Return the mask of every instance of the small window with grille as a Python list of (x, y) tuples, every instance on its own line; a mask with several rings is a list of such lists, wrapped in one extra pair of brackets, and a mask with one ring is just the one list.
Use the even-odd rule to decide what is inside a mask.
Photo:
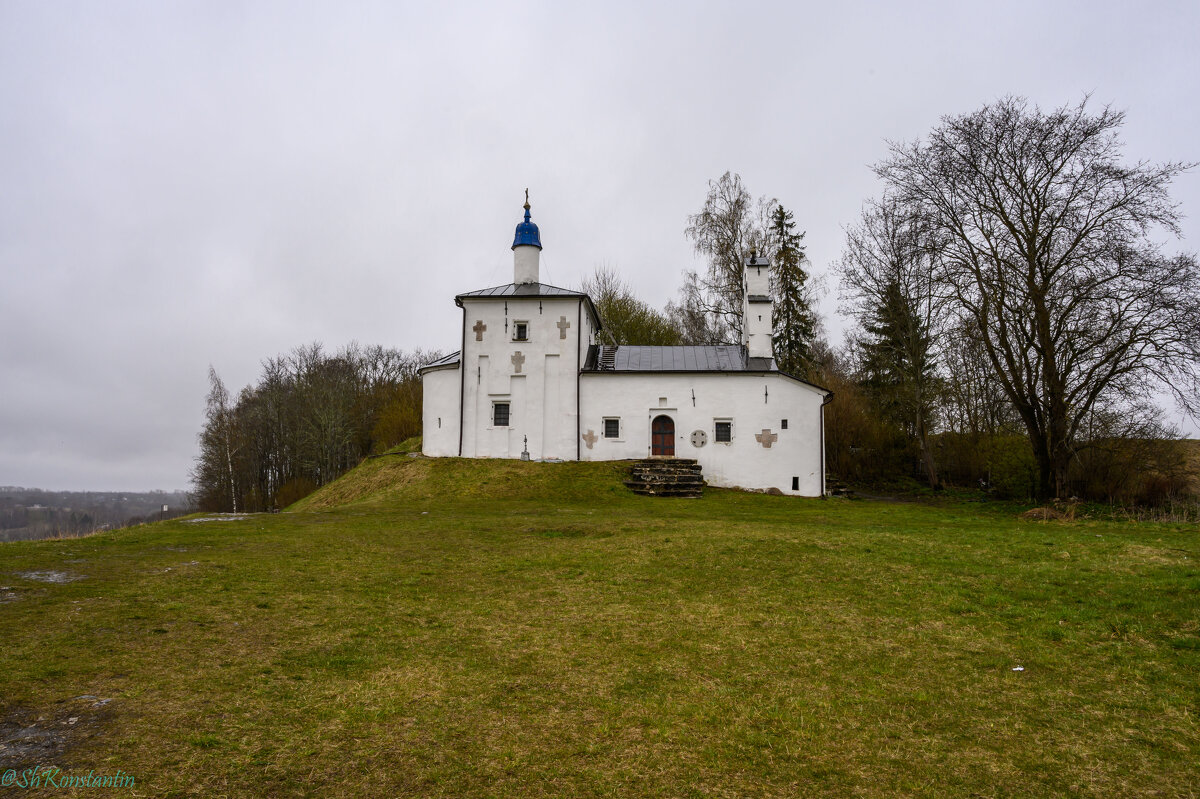
[(603, 420), (604, 426), (604, 438), (609, 439), (616, 439), (620, 438), (620, 418), (606, 418)]
[(513, 334), (513, 341), (527, 341), (528, 337), (529, 327), (528, 322), (520, 321), (514, 323)]
[(728, 420), (715, 420), (714, 427), (714, 441), (717, 443), (732, 443), (732, 421)]
[(507, 427), (510, 423), (510, 404), (507, 402), (496, 402), (493, 406), (493, 425), (497, 427)]

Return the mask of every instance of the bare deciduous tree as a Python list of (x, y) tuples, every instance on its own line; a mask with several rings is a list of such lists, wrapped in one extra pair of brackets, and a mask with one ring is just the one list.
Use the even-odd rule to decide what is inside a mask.
[(422, 396), (418, 368), (437, 358), (439, 354), (351, 344), (335, 355), (327, 354), (316, 342), (265, 362), (259, 384), (244, 388), (234, 403), (214, 370), (210, 370), (211, 387), (193, 480), (201, 510), (262, 510), (292, 502), (340, 475), (368, 453), (382, 451), (420, 433)]
[(1179, 212), (1167, 193), (1171, 180), (1189, 166), (1181, 163), (1123, 165), (1119, 134), (1125, 114), (1107, 107), (1092, 115), (1085, 99), (1076, 106), (1044, 111), (1019, 98), (1007, 98), (969, 115), (945, 119), (924, 142), (893, 144), (890, 157), (875, 168), (892, 196), (923, 216), (943, 241), (938, 278), (951, 292), (959, 313), (975, 325), (988, 361), (1028, 433), (1039, 469), (1039, 496), (1061, 493), (1083, 423), (1098, 403), (1110, 407), (1165, 385), (1181, 404), (1195, 413), (1200, 405), (1200, 270), (1193, 255), (1165, 255), (1154, 237), (1163, 232), (1178, 234)]

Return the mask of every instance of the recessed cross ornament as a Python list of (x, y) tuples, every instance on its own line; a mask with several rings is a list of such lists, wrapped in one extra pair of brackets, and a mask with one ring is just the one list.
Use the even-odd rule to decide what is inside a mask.
[(567, 339), (567, 329), (569, 329), (571, 325), (565, 316), (560, 316), (560, 320), (556, 324), (560, 332), (560, 339)]
[(582, 438), (589, 450), (593, 448), (594, 443), (598, 440), (599, 437), (593, 430), (589, 429), (586, 433), (582, 435)]
[(483, 334), (487, 327), (482, 320), (477, 320), (472, 329), (475, 334), (475, 341), (483, 341)]
[(761, 433), (755, 434), (755, 439), (765, 448), (770, 448), (774, 442), (778, 440), (778, 435), (771, 432), (770, 428), (764, 428)]
[(521, 368), (525, 360), (525, 356), (519, 351), (515, 351), (511, 357), (511, 360), (513, 364), (515, 373), (521, 373), (522, 369)]

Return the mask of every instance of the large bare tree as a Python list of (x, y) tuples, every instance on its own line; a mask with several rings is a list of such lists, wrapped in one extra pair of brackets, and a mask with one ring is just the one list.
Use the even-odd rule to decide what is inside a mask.
[(942, 238), (938, 277), (951, 293), (959, 312), (973, 323), (989, 363), (1027, 430), (1039, 469), (1038, 494), (1044, 497), (1064, 492), (1068, 467), (1092, 409), (1142, 397), (1160, 387), (1170, 389), (1183, 407), (1195, 413), (1200, 405), (1200, 275), (1194, 255), (1165, 255), (1159, 240), (1164, 233), (1178, 235), (1180, 214), (1168, 193), (1170, 181), (1190, 165), (1179, 163), (1124, 163), (1119, 132), (1126, 115), (1107, 107), (1091, 114), (1086, 98), (1077, 105), (1044, 111), (1021, 98), (1006, 98), (968, 115), (944, 119), (925, 141), (892, 144), (890, 157), (875, 167), (893, 197), (921, 214)]

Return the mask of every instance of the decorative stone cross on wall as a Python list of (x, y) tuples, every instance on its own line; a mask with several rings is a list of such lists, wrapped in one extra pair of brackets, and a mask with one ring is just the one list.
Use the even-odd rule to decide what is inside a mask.
[(589, 429), (586, 433), (582, 435), (582, 438), (589, 450), (593, 448), (594, 443), (599, 439), (598, 435), (593, 430)]
[(761, 433), (755, 434), (755, 439), (765, 448), (770, 448), (774, 442), (778, 440), (778, 435), (771, 432), (770, 428), (764, 428)]
[(571, 325), (565, 316), (560, 316), (560, 320), (556, 324), (560, 332), (560, 339), (566, 339), (567, 335), (567, 329), (569, 329)]
[(475, 341), (483, 341), (483, 334), (487, 327), (482, 320), (477, 320), (472, 329), (475, 334)]
[(525, 361), (525, 357), (519, 350), (510, 357), (513, 364), (515, 373), (521, 373), (522, 369), (521, 368)]

